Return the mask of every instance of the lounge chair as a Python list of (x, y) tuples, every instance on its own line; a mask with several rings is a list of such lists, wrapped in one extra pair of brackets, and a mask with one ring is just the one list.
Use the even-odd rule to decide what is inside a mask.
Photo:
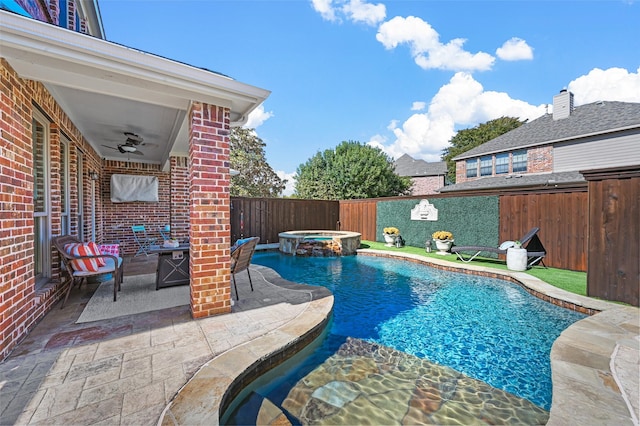
[[(546, 251), (537, 234), (540, 228), (534, 227), (519, 240), (522, 245), (527, 251), (527, 267), (531, 267), (539, 263), (546, 267), (542, 259), (546, 256)], [(506, 255), (509, 248), (514, 246), (514, 241), (506, 241), (498, 247), (480, 246), (456, 246), (451, 249), (451, 252), (456, 254), (460, 260), (466, 263), (470, 262), (476, 258), (479, 254), (485, 252), (489, 253), (502, 254)], [(473, 254), (465, 258), (462, 252), (472, 252)]]
[(236, 283), (235, 274), (244, 270), (246, 270), (250, 281), (251, 291), (253, 291), (253, 287), (249, 269), (253, 254), (260, 239), (258, 236), (236, 241), (236, 244), (231, 249), (231, 270), (236, 296), (236, 300), (239, 300), (239, 297)]

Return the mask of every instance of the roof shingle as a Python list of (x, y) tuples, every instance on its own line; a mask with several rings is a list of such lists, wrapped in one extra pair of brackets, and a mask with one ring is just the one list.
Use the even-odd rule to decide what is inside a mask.
[(546, 114), (541, 117), (523, 125), (453, 158), (454, 161), (490, 154), (527, 147), (548, 144), (554, 142), (574, 139), (590, 135), (606, 133), (631, 128), (640, 127), (640, 103), (613, 102), (605, 101), (583, 105), (575, 108), (568, 118), (553, 121), (553, 114)]
[(413, 158), (407, 154), (404, 154), (394, 162), (396, 174), (400, 176), (418, 177), (425, 176), (438, 176), (446, 174), (447, 170), (446, 162), (427, 162), (423, 160)]

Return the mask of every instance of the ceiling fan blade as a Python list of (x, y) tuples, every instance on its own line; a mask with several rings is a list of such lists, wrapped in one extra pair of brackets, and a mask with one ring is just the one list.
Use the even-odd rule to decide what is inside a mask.
[(129, 153), (132, 154), (139, 155), (143, 155), (145, 154), (138, 150), (135, 151)]
[(100, 146), (102, 146), (110, 149), (117, 150), (118, 150), (118, 148), (110, 146), (104, 145), (104, 144)]
[(143, 142), (144, 138), (134, 133), (130, 132), (124, 132), (124, 134), (127, 138), (127, 142), (130, 142), (137, 145)]

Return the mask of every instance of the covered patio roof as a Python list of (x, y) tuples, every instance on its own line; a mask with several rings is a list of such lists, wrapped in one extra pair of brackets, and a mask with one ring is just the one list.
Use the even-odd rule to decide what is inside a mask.
[[(102, 158), (120, 160), (133, 159), (140, 162), (161, 164), (166, 170), (170, 156), (186, 156), (188, 152), (188, 132), (187, 111), (193, 101), (230, 108), (232, 125), (241, 125), (246, 121), (248, 114), (269, 96), (270, 91), (243, 83), (224, 75), (121, 45), (0, 10), (0, 54), (23, 78), (42, 82), (90, 144)], [(124, 144), (127, 138), (125, 132), (136, 134), (143, 139), (138, 148), (144, 155), (132, 155), (118, 151), (117, 144)]]

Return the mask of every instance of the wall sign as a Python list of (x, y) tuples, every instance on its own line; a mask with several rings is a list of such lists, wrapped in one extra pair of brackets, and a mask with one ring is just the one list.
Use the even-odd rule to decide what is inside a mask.
[(438, 221), (438, 210), (431, 204), (426, 199), (422, 199), (411, 211), (411, 220), (417, 220)]

